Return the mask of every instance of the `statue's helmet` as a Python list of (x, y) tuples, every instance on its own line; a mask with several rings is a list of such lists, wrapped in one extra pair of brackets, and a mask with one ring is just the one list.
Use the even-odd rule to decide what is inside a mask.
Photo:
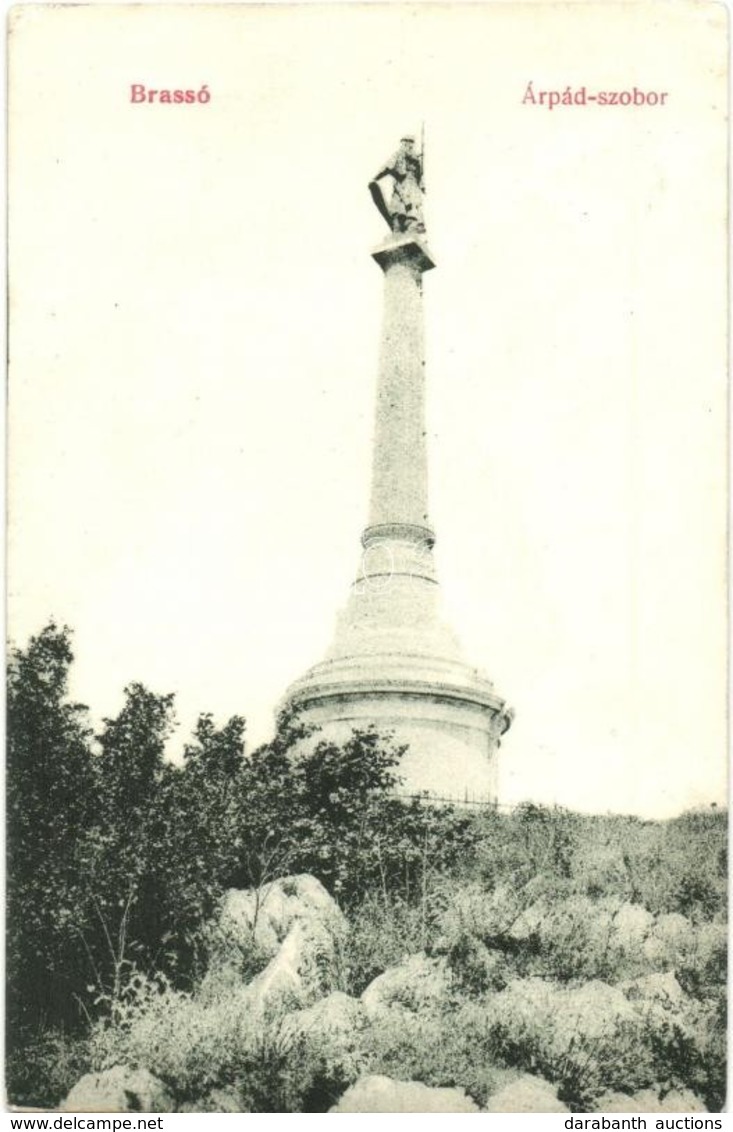
[(401, 142), (407, 142), (413, 144), (415, 143), (415, 137), (412, 135), (406, 135), (401, 138)]

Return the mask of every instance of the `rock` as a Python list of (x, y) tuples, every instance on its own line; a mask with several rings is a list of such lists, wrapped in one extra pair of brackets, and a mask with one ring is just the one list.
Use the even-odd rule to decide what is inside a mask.
[(539, 978), (529, 978), (515, 981), (487, 1002), (488, 1024), (501, 1030), (511, 1042), (537, 1041), (545, 1056), (554, 1060), (561, 1059), (579, 1043), (593, 1043), (600, 1040), (612, 1041), (615, 1033), (624, 1027), (642, 1027), (642, 1018), (619, 988), (594, 980), (572, 988)]
[(269, 962), (247, 987), (247, 999), (257, 1013), (272, 1006), (281, 1011), (304, 1007), (331, 990), (335, 982), (338, 944), (347, 926), (345, 918), (333, 899), (315, 878), (306, 874), (277, 879), (259, 890), (228, 890), (211, 933), (216, 942), (208, 972), (200, 988), (200, 998), (220, 997), (224, 983), (230, 982), (233, 994), (238, 981), (241, 986), (241, 954), (254, 944)]
[(309, 1007), (292, 1012), (282, 1020), (279, 1036), (287, 1048), (293, 1049), (294, 1044), (298, 1044), (308, 1057), (312, 1053), (318, 1062), (327, 1064), (331, 1072), (344, 1082), (356, 1080), (365, 1068), (365, 1058), (363, 1045), (364, 1032), (368, 1024), (365, 1010), (359, 1001), (341, 992), (334, 992)]
[(336, 903), (319, 881), (307, 873), (277, 879), (256, 890), (229, 890), (223, 898), (217, 925), (223, 934), (235, 942), (239, 939), (245, 942), (252, 940), (270, 956), (274, 956), (285, 939), (295, 921), (302, 922), (309, 934), (322, 939), (335, 937), (346, 931), (346, 920)]
[(440, 919), (442, 937), (448, 946), (457, 934), (467, 933), (481, 940), (506, 933), (517, 919), (524, 905), (532, 900), (527, 891), (532, 887), (531, 882), (523, 889), (521, 898), (512, 886), (500, 884), (488, 886), (479, 882), (468, 882), (459, 886), (452, 891), (450, 904), (441, 912)]
[(615, 1092), (610, 1092), (603, 1095), (595, 1102), (593, 1111), (601, 1113), (608, 1112), (635, 1113), (671, 1112), (677, 1113), (690, 1112), (704, 1112), (708, 1111), (699, 1099), (687, 1090), (673, 1091), (660, 1098), (659, 1094), (650, 1088), (631, 1095)]
[(541, 897), (524, 910), (513, 923), (508, 933), (510, 937), (518, 941), (524, 941), (535, 935), (539, 935), (543, 926), (550, 914), (552, 906), (546, 897)]
[(690, 921), (684, 916), (678, 913), (671, 913), (657, 916), (652, 929), (643, 946), (643, 952), (649, 964), (655, 967), (676, 967), (694, 944), (694, 928)]
[(659, 1107), (656, 1111), (679, 1113), (686, 1112), (707, 1112), (708, 1110), (702, 1101), (689, 1090), (684, 1089), (680, 1090), (675, 1090), (666, 1094), (659, 1102)]
[(591, 980), (578, 986), (560, 989), (555, 998), (554, 1008), (555, 1018), (555, 1032), (561, 1043), (573, 1041), (573, 1034), (581, 1034), (587, 1042), (607, 1036), (626, 1023), (633, 1025), (637, 1020), (637, 1014), (620, 989), (597, 980)]
[(668, 913), (658, 916), (654, 924), (654, 934), (659, 938), (677, 947), (689, 945), (694, 934), (693, 924), (683, 915), (679, 913)]
[(695, 962), (699, 969), (704, 969), (708, 967), (719, 967), (722, 979), (726, 967), (728, 943), (728, 926), (726, 922), (717, 920), (712, 922), (701, 923), (696, 927), (694, 940), (695, 952)]
[(362, 994), (361, 1001), (368, 1017), (372, 1019), (394, 1009), (417, 1013), (443, 1002), (449, 993), (451, 985), (451, 976), (445, 960), (428, 958), (422, 952), (409, 957), (402, 964), (388, 969), (371, 983)]
[(307, 1008), (298, 1010), (290, 1014), (284, 1019), (283, 1032), (293, 1036), (310, 1035), (320, 1037), (325, 1035), (337, 1039), (346, 1046), (353, 1046), (360, 1032), (366, 1024), (365, 1010), (361, 1002), (339, 991), (336, 991)]
[(523, 1074), (515, 1080), (499, 1089), (489, 1097), (484, 1111), (494, 1113), (557, 1113), (571, 1111), (557, 1097), (557, 1088), (542, 1078), (526, 1074)]
[(117, 1065), (110, 1069), (83, 1076), (71, 1090), (60, 1107), (60, 1111), (77, 1112), (140, 1112), (167, 1113), (175, 1111), (172, 1097), (162, 1082), (145, 1069), (133, 1069), (124, 1065)]
[(541, 1066), (550, 1078), (570, 1085), (574, 1080), (583, 1091), (583, 1105), (622, 1082), (630, 1088), (640, 1088), (655, 1080), (651, 1037), (656, 1032), (665, 1041), (671, 1031), (668, 1014), (658, 1004), (629, 1001), (621, 988), (595, 980), (572, 986), (536, 979), (526, 979), (513, 982), (502, 992), (485, 998), (485, 1031), (500, 1056), (514, 1057), (516, 1050), (528, 1051), (534, 1060), (523, 1062), (526, 1068)]
[(628, 879), (628, 874), (623, 858), (623, 851), (615, 841), (613, 844), (594, 844), (593, 853), (585, 863), (584, 874), (584, 886), (587, 893), (592, 896), (603, 893), (623, 891)]
[(221, 1088), (213, 1090), (208, 1096), (207, 1101), (210, 1107), (208, 1111), (224, 1113), (236, 1113), (242, 1111), (241, 1099), (235, 1088)]
[(612, 924), (610, 945), (613, 950), (626, 954), (633, 958), (642, 954), (644, 942), (650, 934), (654, 925), (654, 917), (643, 905), (628, 903), (624, 903), (615, 914)]
[(609, 946), (615, 916), (621, 906), (620, 901), (613, 899), (593, 902), (589, 897), (577, 894), (565, 899), (553, 901), (544, 896), (525, 909), (513, 924), (508, 935), (518, 941), (539, 940), (541, 952), (554, 956), (556, 962), (566, 962), (570, 954), (581, 970), (593, 965), (596, 960), (605, 954)]
[(456, 1113), (479, 1112), (478, 1106), (460, 1088), (432, 1088), (418, 1082), (394, 1080), (383, 1076), (367, 1076), (356, 1081), (329, 1111), (337, 1113)]
[[(221, 971), (209, 971), (195, 998), (184, 1007), (182, 1015), (188, 1022), (183, 1028), (191, 1031), (193, 1042), (219, 1044), (223, 1033), (229, 1033), (231, 1042), (238, 1046), (251, 1044), (262, 1030), (264, 1020), (274, 1020), (308, 1007), (323, 997), (323, 971), (319, 965), (319, 954), (301, 921), (296, 920), (275, 954), (263, 970), (247, 984), (220, 979)], [(187, 1034), (181, 1034), (177, 1044), (186, 1046)]]
[(678, 1015), (684, 1012), (688, 1005), (687, 996), (677, 980), (673, 972), (666, 972), (646, 975), (625, 983), (621, 987), (629, 1001), (642, 1007), (649, 1006), (657, 1007), (674, 1015)]
[(176, 1110), (180, 1113), (239, 1113), (243, 1111), (241, 1099), (235, 1088), (222, 1088), (213, 1090), (199, 1101), (185, 1102)]
[(295, 922), (267, 967), (248, 984), (242, 994), (243, 1005), (253, 1014), (280, 1013), (304, 1006), (320, 995), (320, 979), (315, 957), (312, 953), (302, 924)]

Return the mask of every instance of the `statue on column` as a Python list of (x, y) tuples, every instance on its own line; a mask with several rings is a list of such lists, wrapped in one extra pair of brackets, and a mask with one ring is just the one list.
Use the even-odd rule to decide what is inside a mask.
[[(368, 185), (376, 206), (394, 233), (400, 234), (412, 232), (424, 234), (423, 203), (424, 192), (423, 153), (415, 153), (415, 138), (408, 135), (401, 139), (399, 148)], [(393, 182), (392, 195), (388, 205), (379, 183), (381, 179), (389, 175)]]

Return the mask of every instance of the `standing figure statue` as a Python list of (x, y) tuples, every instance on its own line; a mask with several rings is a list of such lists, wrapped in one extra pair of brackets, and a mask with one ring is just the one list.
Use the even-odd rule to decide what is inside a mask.
[[(415, 232), (424, 233), (423, 206), (424, 187), (423, 168), (423, 154), (415, 153), (415, 139), (411, 135), (401, 138), (400, 147), (368, 185), (375, 204), (393, 232), (398, 233)], [(389, 206), (385, 200), (379, 181), (386, 176), (391, 176), (393, 180), (393, 189)]]

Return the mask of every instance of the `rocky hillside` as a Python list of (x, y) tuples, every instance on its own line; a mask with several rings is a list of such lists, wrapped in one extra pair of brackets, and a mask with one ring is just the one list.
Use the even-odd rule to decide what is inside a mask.
[[(576, 897), (552, 903), (527, 891), (459, 889), (443, 923), (445, 934), (430, 951), (408, 955), (376, 977), (358, 996), (347, 993), (350, 923), (325, 889), (312, 875), (279, 878), (257, 890), (227, 892), (210, 930), (212, 960), (191, 994), (139, 980), (116, 1017), (96, 1024), (89, 1041), (89, 1056), (94, 1068), (71, 1089), (62, 1106), (68, 1111), (177, 1111), (494, 1112), (645, 1111), (706, 1112), (706, 1104), (690, 1085), (705, 1086), (700, 1067), (711, 1054), (711, 1007), (685, 992), (678, 978), (694, 963), (706, 970), (725, 943), (722, 925), (697, 926), (680, 914), (654, 915), (638, 904), (610, 898), (594, 902)], [(588, 978), (550, 977), (542, 957), (565, 948), (587, 969)]]
[(426, 1089), (458, 1092), (431, 1094), (433, 1105), (595, 1108), (722, 1106), (725, 1095), (727, 815), (709, 808), (659, 823), (620, 815), (584, 815), (528, 803), (506, 813), (487, 807), (464, 810), (396, 798), (401, 751), (374, 730), (356, 732), (341, 746), (308, 735), (296, 717), (282, 718), (273, 742), (245, 751), (245, 720), (235, 716), (222, 726), (202, 713), (178, 763), (166, 758), (166, 744), (175, 726), (174, 697), (130, 683), (120, 711), (95, 732), (86, 709), (68, 699), (72, 633), (51, 623), (24, 648), (11, 650), (8, 675), (7, 866), (7, 1086), (10, 1103), (32, 1107), (86, 1106), (92, 1089), (103, 1089), (109, 1107), (319, 1111), (341, 1106), (426, 1106)]

